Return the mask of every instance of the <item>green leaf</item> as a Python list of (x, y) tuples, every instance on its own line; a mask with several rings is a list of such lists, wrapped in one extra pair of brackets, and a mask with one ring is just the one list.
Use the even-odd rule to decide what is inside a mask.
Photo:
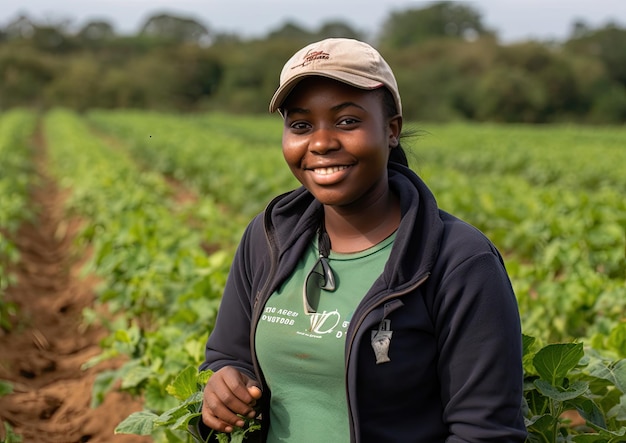
[(578, 435), (573, 437), (573, 441), (576, 443), (608, 443), (608, 440), (604, 437), (603, 437), (598, 434), (585, 434), (581, 435)]
[(581, 397), (572, 400), (570, 404), (574, 405), (576, 409), (579, 413), (586, 421), (603, 428), (606, 428), (606, 423), (605, 418), (602, 412), (596, 403), (592, 400), (588, 398)]
[(213, 371), (209, 370), (203, 370), (205, 371), (200, 371), (197, 375), (197, 381), (200, 385), (204, 386), (207, 382), (213, 373)]
[(170, 425), (181, 417), (190, 412), (193, 413), (200, 413), (200, 407), (202, 400), (202, 392), (195, 392), (187, 399), (181, 403), (165, 412), (154, 422), (157, 426)]
[(95, 408), (99, 406), (104, 400), (105, 395), (112, 389), (116, 382), (119, 373), (115, 370), (101, 371), (96, 377), (92, 389), (92, 393), (90, 405), (91, 408)]
[(626, 359), (623, 359), (616, 362), (611, 362), (599, 359), (595, 359), (588, 369), (590, 375), (610, 382), (616, 386), (622, 393), (626, 394)]
[(622, 358), (626, 353), (626, 321), (615, 326), (611, 331), (607, 340), (607, 345), (611, 348), (619, 351)]
[(529, 440), (531, 435), (540, 436), (541, 438), (535, 440), (538, 441), (549, 442), (554, 441), (553, 429), (557, 419), (551, 415), (546, 414), (544, 415), (536, 416), (530, 419), (525, 419), (526, 426), (529, 433)]
[(569, 343), (565, 344), (550, 344), (538, 351), (533, 360), (533, 364), (541, 379), (545, 380), (554, 386), (558, 386), (562, 384), (563, 379), (579, 362), (584, 355), (583, 343)]
[(154, 428), (154, 422), (159, 416), (149, 411), (140, 411), (132, 414), (120, 423), (115, 429), (114, 433), (118, 434), (151, 435)]
[(190, 421), (196, 417), (201, 416), (200, 412), (196, 413), (189, 413), (185, 414), (182, 416), (174, 423), (170, 426), (172, 429), (183, 430), (187, 430)]
[(143, 382), (153, 376), (153, 371), (149, 368), (138, 366), (134, 367), (124, 375), (122, 382), (122, 389), (127, 389), (139, 386)]
[(615, 376), (615, 386), (624, 394), (626, 394), (626, 359), (622, 359), (615, 364), (613, 368), (614, 378)]
[(0, 440), (3, 443), (21, 443), (22, 441), (22, 437), (14, 433), (11, 427), (8, 423), (4, 423), (4, 431), (5, 435), (3, 440)]
[(615, 431), (602, 428), (593, 424), (590, 424), (591, 427), (597, 431), (599, 435), (605, 437), (610, 442), (621, 442), (625, 441), (624, 436), (626, 436), (626, 427), (622, 426), (620, 429)]
[(533, 345), (536, 341), (535, 337), (530, 336), (523, 334), (522, 333), (523, 354), (524, 355), (526, 355), (530, 353)]
[(615, 405), (607, 412), (607, 416), (626, 423), (626, 394), (620, 397), (619, 403)]
[(587, 382), (579, 381), (572, 383), (573, 384), (566, 389), (553, 386), (544, 380), (539, 379), (533, 382), (541, 394), (559, 402), (564, 402), (578, 397), (584, 394), (587, 390), (589, 386)]
[(166, 426), (172, 429), (179, 429), (179, 423), (182, 418), (187, 417), (185, 421), (189, 421), (191, 414), (184, 404), (182, 404), (165, 412), (158, 417), (155, 421), (155, 426)]
[(163, 386), (159, 385), (157, 379), (154, 378), (149, 380), (144, 390), (144, 408), (156, 411), (164, 411), (174, 407), (179, 403), (178, 400), (168, 394)]
[(6, 381), (0, 380), (0, 396), (3, 396), (9, 394), (13, 392), (13, 386), (10, 382)]
[(182, 400), (187, 398), (197, 391), (197, 374), (198, 372), (196, 368), (189, 366), (181, 371), (174, 380), (167, 388), (167, 392), (180, 400)]
[(154, 426), (169, 426), (178, 420), (178, 418), (186, 414), (187, 410), (183, 407), (179, 405), (164, 412), (158, 418), (154, 420)]

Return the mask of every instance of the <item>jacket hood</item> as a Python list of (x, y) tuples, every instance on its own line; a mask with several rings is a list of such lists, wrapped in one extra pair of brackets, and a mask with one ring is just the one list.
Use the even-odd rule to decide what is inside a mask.
[(393, 280), (389, 282), (389, 286), (399, 290), (414, 283), (415, 279), (420, 278), (431, 271), (437, 258), (443, 236), (444, 225), (434, 196), (427, 186), (418, 175), (408, 168), (396, 163), (390, 163), (390, 187), (400, 198), (402, 217), (387, 266), (385, 270), (385, 275), (392, 276)]

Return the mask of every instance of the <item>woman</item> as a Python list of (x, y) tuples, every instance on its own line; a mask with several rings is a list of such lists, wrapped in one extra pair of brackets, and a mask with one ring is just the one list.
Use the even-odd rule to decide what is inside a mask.
[(215, 371), (205, 387), (202, 418), (206, 427), (226, 433), (243, 424), (241, 417), (261, 417), (261, 442), (523, 442), (521, 336), (516, 300), (499, 252), (478, 230), (439, 209), (433, 196), (421, 179), (409, 169), (399, 141), (402, 125), (402, 106), (394, 74), (377, 51), (365, 43), (348, 39), (327, 39), (302, 48), (283, 66), (279, 86), (270, 103), (270, 112), (279, 111), (284, 120), (282, 148), (285, 160), (302, 187), (274, 199), (248, 226), (235, 256), (214, 330), (209, 337), (203, 368)]

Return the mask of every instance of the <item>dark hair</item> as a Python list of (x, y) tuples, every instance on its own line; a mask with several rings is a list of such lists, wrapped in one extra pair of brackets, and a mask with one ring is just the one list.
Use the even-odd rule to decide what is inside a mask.
[[(387, 118), (395, 117), (398, 113), (398, 112), (393, 95), (391, 93), (388, 88), (385, 87), (380, 89), (382, 92), (382, 98), (383, 110)], [(406, 153), (404, 149), (399, 141), (397, 146), (391, 149), (390, 155), (388, 161), (398, 163), (408, 167), (408, 159)]]

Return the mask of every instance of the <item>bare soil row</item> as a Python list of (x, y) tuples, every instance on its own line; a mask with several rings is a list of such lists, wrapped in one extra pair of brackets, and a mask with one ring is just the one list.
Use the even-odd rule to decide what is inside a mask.
[(86, 325), (82, 317), (82, 309), (93, 305), (96, 280), (93, 276), (81, 277), (80, 268), (90, 251), (77, 251), (74, 241), (81, 220), (67, 219), (63, 209), (64, 195), (46, 173), (46, 144), (39, 132), (33, 140), (39, 183), (32, 193), (32, 204), (37, 213), (35, 220), (22, 226), (14, 238), (20, 252), (21, 259), (14, 270), (18, 278), (16, 284), (8, 289), (6, 297), (19, 305), (18, 317), (13, 319), (14, 327), (11, 331), (0, 331), (0, 379), (11, 381), (14, 387), (14, 393), (0, 398), (0, 438), (3, 437), (4, 423), (8, 423), (24, 443), (74, 443), (83, 442), (146, 443), (152, 440), (145, 437), (112, 434), (115, 426), (131, 413), (141, 409), (141, 402), (125, 393), (113, 392), (106, 396), (102, 404), (94, 409), (90, 408), (91, 394), (95, 378), (99, 372), (119, 365), (121, 361), (108, 361), (88, 369), (83, 369), (83, 364), (101, 352), (99, 342), (108, 332), (100, 325)]

